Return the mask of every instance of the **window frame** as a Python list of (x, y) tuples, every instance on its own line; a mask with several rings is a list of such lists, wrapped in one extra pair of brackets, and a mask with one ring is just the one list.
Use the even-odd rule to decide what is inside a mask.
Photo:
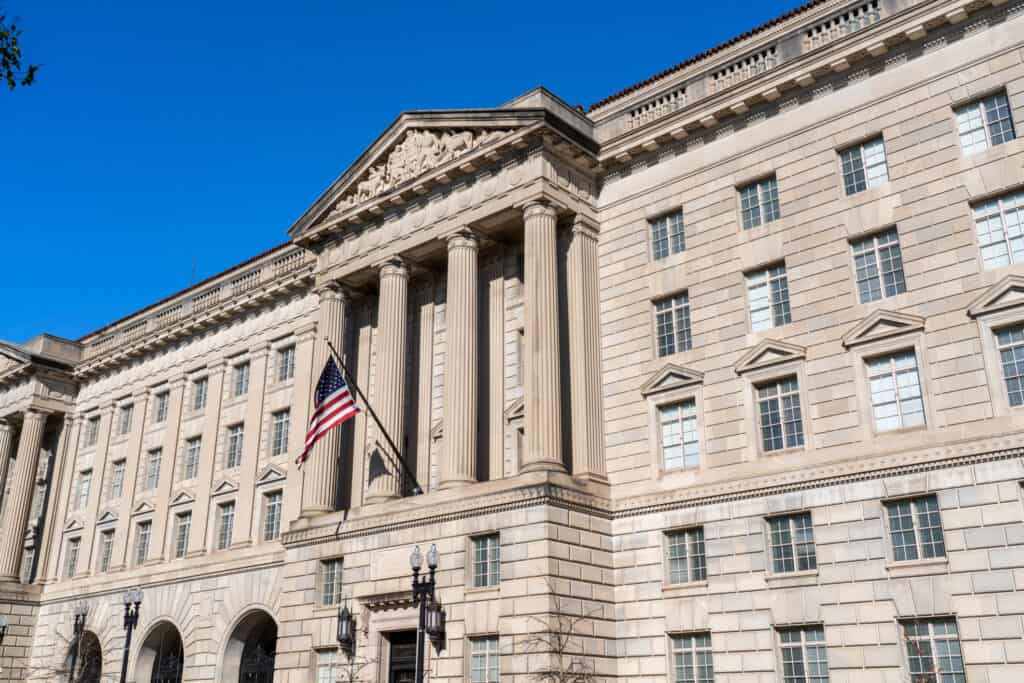
[(166, 423), (168, 418), (170, 403), (170, 392), (167, 388), (155, 393), (153, 398), (154, 404), (154, 408), (152, 424), (156, 425)]
[[(657, 481), (665, 477), (691, 477), (707, 468), (705, 426), (703, 404), (703, 385), (697, 381), (674, 389), (668, 389), (647, 395), (648, 407), (649, 440), (652, 447), (647, 450), (652, 454), (651, 477)], [(699, 462), (698, 467), (666, 469), (661, 427), (661, 409), (665, 407), (690, 401), (694, 402), (696, 409), (696, 427)]]
[(280, 346), (276, 349), (274, 375), (276, 383), (285, 383), (294, 380), (295, 374), (297, 355), (297, 346), (294, 342)]
[[(182, 466), (179, 481), (190, 481), (198, 478), (202, 454), (202, 434), (197, 436), (189, 437), (184, 439), (182, 458)], [(194, 463), (194, 471), (191, 477), (189, 475), (190, 465)], [(193, 445), (195, 445), (194, 460), (193, 459)]]
[[(283, 492), (280, 488), (271, 491), (267, 491), (262, 494), (261, 501), (260, 534), (260, 538), (262, 542), (272, 542), (278, 540), (281, 535), (281, 520), (283, 509)], [(276, 496), (276, 501), (275, 526), (275, 534), (268, 538), (267, 535), (267, 528), (268, 520), (273, 518), (270, 516), (271, 508), (271, 498)]]
[[(481, 591), (496, 590), (500, 588), (501, 582), (501, 536), (500, 531), (484, 531), (486, 532), (475, 533), (467, 537), (466, 591)], [(487, 541), (491, 539), (496, 539), (496, 558), (492, 558), (489, 550), (484, 561), (486, 571), (484, 575), (485, 583), (477, 584), (477, 544), (481, 541)], [(496, 562), (496, 567), (492, 570), (491, 564)]]
[[(344, 556), (336, 556), (318, 560), (316, 582), (316, 603), (319, 608), (335, 608), (342, 604), (344, 583)], [(337, 567), (337, 574), (332, 581), (331, 602), (325, 602), (326, 573), (328, 565)]]
[(1012, 406), (1009, 402), (996, 336), (999, 331), (1010, 328), (1024, 325), (1024, 305), (988, 313), (984, 313), (976, 316), (981, 344), (982, 355), (994, 417), (1008, 417), (1020, 414), (1024, 406)]
[[(232, 499), (215, 503), (214, 528), (213, 549), (214, 552), (221, 552), (230, 550), (234, 542), (234, 530), (238, 509), (236, 501)], [(224, 520), (229, 516), (230, 520), (230, 526), (225, 527)], [(227, 528), (227, 533), (225, 534), (225, 528)]]
[[(792, 304), (792, 298), (790, 294), (789, 275), (785, 260), (783, 259), (757, 266), (742, 272), (747, 330), (751, 334), (769, 334), (773, 331), (793, 323)], [(754, 329), (754, 303), (751, 296), (751, 276), (765, 276), (764, 282), (768, 292), (768, 309), (772, 325), (764, 328)], [(776, 317), (775, 305), (773, 298), (772, 282), (781, 279), (785, 278), (785, 310), (782, 316), (787, 319), (777, 325), (775, 321)], [(779, 267), (783, 269), (783, 276), (772, 276), (772, 271)]]
[[(127, 469), (127, 463), (125, 458), (111, 461), (110, 478), (110, 485), (108, 489), (108, 500), (113, 500), (120, 499), (124, 493), (124, 482)], [(116, 485), (117, 493), (113, 493)]]
[[(271, 412), (270, 428), (270, 457), (287, 456), (289, 448), (291, 413), (291, 408), (287, 407), (282, 409)], [(279, 433), (279, 429), (283, 423), (283, 434)], [(284, 419), (279, 423), (279, 417), (285, 415)]]
[[(145, 468), (142, 474), (142, 483), (141, 492), (157, 491), (159, 487), (161, 476), (161, 471), (163, 464), (163, 448), (159, 446), (146, 450)], [(156, 468), (153, 471), (152, 467), (154, 460), (155, 455)]]
[[(691, 669), (692, 678), (682, 680), (694, 683), (702, 683), (706, 681), (714, 682), (714, 651), (713, 634), (709, 629), (700, 631), (670, 631), (666, 633), (666, 645), (667, 671), (666, 680), (672, 683), (681, 683), (681, 679), (677, 679), (675, 657), (677, 652), (693, 654)], [(677, 649), (675, 645), (676, 639), (704, 637), (706, 636), (708, 640), (707, 648), (693, 646), (689, 650)], [(711, 678), (699, 678), (697, 674), (697, 655), (706, 652), (711, 670)]]
[[(896, 299), (908, 291), (906, 280), (907, 274), (903, 254), (903, 247), (898, 226), (892, 225), (884, 228), (850, 236), (848, 241), (851, 263), (851, 272), (854, 295), (859, 305), (866, 306), (878, 304)], [(871, 241), (871, 252), (874, 256), (873, 261), (876, 272), (875, 276), (879, 283), (879, 298), (866, 301), (862, 299), (857, 264), (857, 257), (867, 252), (857, 253), (857, 244)], [(882, 267), (883, 262), (880, 253), (883, 248), (891, 248), (891, 244), (879, 245), (879, 239), (891, 233), (895, 235), (895, 246), (898, 251), (900, 281), (902, 285), (902, 290), (890, 295), (886, 291)]]
[[(744, 414), (754, 419), (743, 419), (747, 439), (747, 459), (774, 458), (792, 453), (812, 451), (816, 448), (814, 444), (815, 433), (813, 427), (813, 421), (809, 408), (805, 359), (801, 356), (775, 364), (744, 370), (742, 375), (747, 384), (744, 393)], [(760, 418), (757, 388), (767, 383), (778, 381), (789, 376), (794, 376), (798, 379), (799, 397), (803, 427), (804, 446), (780, 450), (764, 451), (761, 438)]]
[[(104, 574), (110, 571), (111, 563), (113, 556), (113, 548), (116, 537), (116, 529), (100, 529), (98, 534), (97, 563), (96, 573), (100, 574)], [(109, 538), (109, 545), (106, 543)]]
[[(813, 510), (809, 509), (799, 509), (770, 515), (764, 518), (763, 529), (765, 544), (765, 568), (766, 576), (770, 578), (781, 578), (814, 575), (819, 572), (819, 564), (817, 560), (817, 538), (815, 534), (816, 527)], [(772, 521), (784, 519), (788, 521), (787, 529), (790, 536), (789, 547), (794, 570), (778, 570), (775, 565), (775, 551), (774, 533), (772, 527)], [(797, 518), (806, 518), (810, 523), (810, 542), (814, 567), (800, 569), (800, 557), (798, 551), (799, 544), (796, 539), (797, 528), (795, 523)]]
[(190, 405), (193, 412), (197, 412), (204, 411), (208, 405), (209, 395), (209, 375), (205, 375), (193, 379), (191, 385), (192, 390), (191, 395)]
[[(739, 214), (739, 223), (741, 231), (745, 232), (765, 227), (781, 218), (781, 202), (779, 196), (777, 173), (773, 172), (750, 180), (736, 186), (737, 209)], [(744, 197), (744, 192), (753, 188), (757, 198), (757, 222), (747, 226), (745, 218), (745, 210), (743, 205)], [(770, 219), (765, 219), (765, 205), (771, 206), (773, 215)], [(764, 190), (763, 186), (769, 183), (773, 184), (769, 190)]]
[[(687, 252), (686, 237), (686, 226), (685, 215), (682, 205), (671, 208), (645, 217), (647, 227), (646, 232), (646, 238), (648, 245), (648, 253), (651, 264), (656, 264), (666, 261), (679, 254)], [(666, 221), (666, 253), (658, 257), (655, 234), (655, 224), (662, 220)], [(673, 236), (671, 219), (678, 214), (679, 229), (678, 236), (682, 246), (677, 250), (673, 250)]]
[[(692, 306), (690, 302), (688, 290), (684, 289), (651, 300), (652, 322), (652, 336), (655, 359), (667, 358), (691, 351), (693, 347), (693, 337)], [(659, 305), (669, 303), (668, 311), (672, 326), (671, 336), (674, 350), (668, 353), (662, 353), (660, 341), (659, 322)], [(686, 328), (680, 340), (680, 330), (677, 329), (676, 322), (677, 311), (683, 311), (686, 324)], [(676, 301), (680, 299), (684, 300), (680, 304)]]
[[(222, 466), (224, 470), (230, 470), (235, 469), (241, 466), (244, 456), (244, 441), (245, 435), (244, 422), (236, 422), (225, 427), (225, 444), (224, 457)], [(232, 432), (237, 428), (238, 430), (238, 437), (237, 460), (233, 462), (234, 446), (234, 436)]]
[[(1013, 115), (1013, 107), (1009, 99), (1006, 87), (1004, 86), (956, 103), (951, 108), (953, 125), (962, 157), (972, 157), (1017, 139), (1017, 127)], [(964, 148), (960, 123), (960, 112), (974, 106), (978, 106), (982, 125), (980, 129), (984, 132), (985, 148), (969, 151)], [(1011, 133), (1011, 137), (996, 144), (992, 144), (992, 136), (991, 127), (987, 119), (987, 111), (984, 106), (985, 101), (1002, 96), (1004, 98), (1006, 106)]]
[(250, 387), (252, 366), (250, 360), (242, 360), (232, 363), (231, 388), (231, 399), (238, 399), (248, 395)]
[[(776, 455), (794, 451), (805, 450), (808, 438), (805, 401), (806, 385), (802, 383), (802, 377), (795, 373), (787, 373), (765, 380), (757, 380), (752, 382), (755, 427), (755, 431), (759, 452), (763, 455)], [(773, 397), (761, 397), (761, 390), (775, 386), (777, 392), (773, 398), (778, 402), (779, 426), (782, 431), (782, 448), (766, 448), (761, 408), (762, 401), (772, 400)], [(791, 379), (796, 381), (796, 404), (800, 411), (800, 443), (792, 445), (787, 444), (787, 435), (785, 429), (784, 409), (782, 403), (784, 397), (792, 395), (791, 391), (784, 393), (782, 385)]]
[(801, 660), (804, 670), (803, 679), (805, 683), (810, 683), (815, 679), (809, 674), (807, 644), (806, 632), (811, 629), (820, 629), (822, 637), (820, 641), (809, 641), (816, 647), (820, 646), (823, 652), (826, 671), (826, 681), (831, 681), (831, 667), (828, 657), (828, 644), (824, 622), (778, 625), (773, 628), (775, 645), (777, 656), (779, 680), (783, 683), (789, 683), (785, 671), (786, 659), (785, 654), (788, 644), (783, 639), (783, 632), (799, 631), (800, 637)]
[[(473, 669), (474, 645), (482, 642), (493, 643), (493, 651), (489, 649), (484, 653), (485, 670), (487, 672), (482, 683), (501, 683), (501, 639), (499, 633), (466, 634), (467, 645), (465, 659), (465, 682), (473, 683)], [(490, 662), (492, 657), (497, 660), (497, 678), (493, 679), (489, 678), (490, 668)]]
[(82, 450), (89, 449), (96, 447), (98, 442), (102, 421), (102, 415), (97, 414), (90, 416), (85, 419), (85, 424), (83, 428), (83, 441)]
[[(982, 273), (990, 272), (997, 273), (1014, 266), (1024, 264), (1024, 255), (1018, 260), (1014, 260), (1014, 251), (1012, 247), (1011, 239), (1007, 235), (1007, 225), (1006, 216), (1009, 211), (1024, 214), (1024, 187), (1018, 186), (1002, 190), (997, 193), (973, 198), (969, 203), (972, 237), (975, 244), (979, 268)], [(998, 215), (1000, 225), (999, 229), (1003, 235), (1001, 241), (1006, 247), (1007, 263), (990, 266), (986, 263), (981, 236), (979, 232), (978, 208), (995, 202), (997, 209), (995, 213), (989, 212), (984, 214), (986, 222)], [(1009, 199), (1019, 202), (1010, 209), (1005, 208), (1005, 204)], [(990, 246), (999, 242), (991, 241), (984, 246)], [(1024, 224), (1024, 215), (1020, 220)], [(1024, 248), (1019, 251), (1024, 254)], [(1020, 241), (1024, 242), (1023, 236)]]
[(119, 438), (126, 437), (131, 433), (134, 419), (134, 413), (135, 403), (123, 403), (118, 406), (117, 421), (117, 430), (116, 434)]
[[(934, 662), (935, 656), (934, 644), (936, 640), (934, 634), (934, 626), (936, 622), (951, 622), (956, 630), (955, 638), (960, 654), (962, 668), (960, 672), (961, 680), (966, 683), (967, 679), (965, 658), (963, 648), (963, 640), (961, 636), (961, 629), (956, 616), (952, 614), (936, 614), (925, 616), (898, 619), (897, 626), (901, 644), (901, 667), (908, 680), (916, 681), (921, 674), (915, 674), (912, 669), (909, 652), (911, 639), (906, 628), (909, 624), (916, 624), (927, 623), (929, 632), (928, 641), (931, 646), (931, 657)], [(939, 683), (943, 680), (941, 676), (942, 672), (941, 667), (936, 679)], [(943, 638), (948, 642), (949, 638)], [(954, 677), (957, 672), (953, 672)]]
[[(846, 342), (852, 370), (855, 380), (862, 439), (865, 443), (871, 443), (879, 439), (898, 439), (902, 435), (914, 432), (927, 431), (937, 424), (935, 413), (930, 374), (930, 364), (921, 360), (926, 358), (924, 351), (924, 328), (923, 323), (919, 326), (909, 326), (906, 332), (879, 339)], [(878, 432), (875, 425), (873, 405), (867, 363), (869, 359), (905, 351), (913, 351), (917, 360), (918, 377), (921, 388), (925, 421), (924, 425)]]
[[(153, 529), (152, 519), (143, 519), (136, 521), (134, 526), (135, 530), (132, 550), (133, 566), (137, 567), (142, 566), (151, 560), (152, 533)], [(145, 545), (142, 544), (143, 536), (143, 530), (145, 530)], [(145, 553), (141, 552), (144, 547)]]
[[(871, 427), (876, 436), (912, 431), (927, 430), (930, 425), (924, 383), (922, 377), (921, 365), (916, 347), (911, 346), (904, 349), (872, 354), (864, 354), (862, 358), (863, 362), (862, 370), (864, 374), (868, 392), (868, 399), (871, 410)], [(889, 366), (888, 376), (892, 377), (897, 388), (897, 397), (895, 402), (901, 425), (891, 429), (880, 429), (875, 419), (875, 395), (871, 385), (874, 378), (884, 376), (880, 374), (873, 374), (869, 363), (887, 358)], [(920, 424), (906, 425), (903, 412), (903, 402), (909, 400), (914, 400), (909, 398), (905, 399), (899, 396), (897, 378), (900, 372), (895, 366), (896, 356), (910, 354), (914, 359), (914, 370), (917, 376), (918, 387), (920, 392), (919, 397), (923, 422)]]
[(80, 512), (88, 509), (89, 500), (92, 490), (93, 468), (89, 468), (78, 472), (76, 480), (76, 485), (74, 495), (74, 512)]
[[(945, 534), (945, 524), (943, 518), (943, 511), (936, 491), (920, 491), (910, 494), (881, 500), (881, 517), (885, 544), (887, 568), (891, 570), (903, 567), (912, 567), (931, 564), (944, 565), (948, 563), (949, 553), (949, 547)], [(930, 557), (923, 557), (920, 529), (918, 518), (919, 512), (914, 504), (918, 499), (935, 498), (935, 511), (938, 516), (943, 554)], [(911, 503), (912, 530), (914, 534), (915, 550), (917, 557), (905, 559), (896, 559), (896, 553), (890, 517), (890, 506), (898, 505), (903, 503)]]
[(63, 579), (74, 579), (78, 574), (78, 568), (81, 554), (82, 538), (80, 535), (67, 538), (65, 545), (64, 559), (61, 570)]
[[(663, 576), (662, 582), (665, 589), (671, 589), (704, 586), (708, 581), (708, 575), (706, 541), (706, 535), (704, 531), (704, 525), (699, 524), (674, 528), (665, 530), (662, 535), (662, 554)], [(671, 557), (672, 543), (672, 536), (683, 535), (687, 547), (686, 560), (688, 581), (674, 581), (672, 571), (672, 559), (679, 559)], [(698, 554), (690, 553), (690, 535), (700, 533), (699, 539), (702, 552)], [(699, 567), (703, 575), (698, 578), (692, 578)], [(694, 561), (697, 556), (702, 560), (697, 565)]]
[[(876, 133), (845, 145), (836, 149), (836, 156), (838, 164), (838, 174), (840, 182), (840, 187), (844, 192), (843, 197), (850, 198), (883, 187), (893, 181), (888, 167), (889, 155), (886, 143), (884, 132), (880, 131)], [(870, 184), (868, 180), (868, 166), (864, 159), (864, 147), (876, 141), (881, 141), (885, 170), (885, 180), (874, 185)], [(861, 161), (860, 171), (864, 176), (865, 188), (850, 192), (846, 181), (846, 174), (844, 170), (844, 154), (855, 149), (859, 152)]]

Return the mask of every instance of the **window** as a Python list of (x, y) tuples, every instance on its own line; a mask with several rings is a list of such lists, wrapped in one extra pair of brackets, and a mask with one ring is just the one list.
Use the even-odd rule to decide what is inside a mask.
[(233, 373), (233, 396), (238, 397), (247, 393), (249, 386), (250, 365), (247, 361), (234, 366)]
[(663, 465), (665, 470), (698, 467), (700, 462), (697, 426), (696, 399), (689, 399), (679, 403), (659, 407), (661, 429)]
[(762, 449), (767, 452), (803, 446), (804, 441), (798, 381), (795, 375), (756, 387)]
[(1024, 404), (1024, 326), (1017, 326), (996, 332), (996, 341), (1007, 389), (1008, 401), (1011, 406), (1019, 406)]
[(498, 637), (494, 636), (470, 638), (470, 677), (471, 683), (499, 683), (500, 657), (498, 647)]
[(69, 579), (75, 576), (77, 569), (78, 559), (81, 540), (78, 538), (68, 539), (66, 551), (64, 569), (64, 577)]
[(114, 536), (114, 530), (109, 530), (101, 533), (100, 540), (100, 548), (99, 573), (105, 573), (109, 570), (112, 556)]
[(88, 501), (91, 485), (92, 471), (88, 470), (79, 473), (78, 484), (74, 509), (79, 511), (85, 509), (88, 505)]
[(159, 479), (162, 455), (162, 449), (158, 448), (150, 451), (147, 458), (145, 475), (144, 490), (155, 490), (159, 483)]
[(685, 250), (685, 239), (682, 209), (650, 221), (653, 256), (655, 260), (661, 260), (672, 254), (680, 253)]
[(1024, 190), (975, 204), (972, 210), (984, 269), (992, 269), (1024, 261)]
[(784, 263), (759, 271), (747, 274), (747, 285), (752, 331), (759, 331), (781, 326), (791, 322), (791, 316), (788, 289), (788, 282)]
[(337, 651), (333, 649), (317, 651), (317, 683), (336, 683), (341, 680), (339, 670), (340, 666), (337, 660)]
[(705, 548), (703, 527), (694, 528), (666, 533), (667, 549), (667, 559), (670, 584), (680, 584), (706, 580)]
[(673, 683), (712, 683), (714, 679), (713, 664), (710, 633), (700, 633), (671, 636), (671, 651), (673, 675)]
[(278, 456), (286, 453), (288, 446), (290, 415), (290, 410), (286, 409), (273, 413), (272, 418), (272, 429), (271, 452), (271, 456)]
[(162, 423), (167, 420), (169, 401), (169, 393), (165, 391), (160, 393), (155, 396), (154, 416), (154, 423)]
[(1010, 110), (1005, 92), (1001, 92), (963, 106), (956, 110), (957, 128), (961, 146), (965, 154), (978, 152), (1014, 139), (1015, 133)]
[(128, 404), (120, 407), (118, 426), (118, 432), (121, 436), (129, 433), (131, 429), (134, 406), (133, 404)]
[(922, 559), (946, 557), (940, 514), (936, 496), (930, 495), (916, 498), (890, 502), (886, 504), (893, 551), (893, 559), (898, 562)]
[(230, 547), (232, 540), (233, 526), (235, 511), (235, 502), (229, 502), (218, 505), (217, 536), (217, 550), (224, 550)]
[(184, 558), (188, 551), (189, 540), (191, 525), (191, 512), (184, 512), (176, 515), (175, 526), (174, 557), (177, 559)]
[(288, 346), (277, 350), (277, 378), (280, 383), (294, 378), (296, 351), (295, 346)]
[(100, 422), (100, 416), (93, 416), (88, 419), (85, 425), (84, 440), (83, 447), (88, 448), (96, 445), (98, 437)]
[(883, 138), (879, 137), (844, 150), (840, 154), (843, 180), (846, 194), (851, 195), (881, 185), (888, 181), (888, 176)]
[(669, 298), (656, 302), (655, 307), (658, 356), (660, 357), (692, 349), (692, 343), (688, 294), (685, 292)]
[(136, 528), (135, 548), (136, 550), (136, 565), (142, 565), (148, 558), (149, 545), (151, 536), (151, 521), (145, 521), (139, 523)]
[(879, 432), (916, 426), (925, 424), (925, 419), (922, 394), (915, 352), (911, 350), (866, 360), (875, 428)]
[(120, 460), (112, 463), (111, 470), (111, 476), (109, 498), (114, 499), (121, 497), (123, 489), (123, 485), (125, 473), (125, 460)]
[(750, 229), (780, 218), (780, 212), (776, 177), (774, 176), (747, 185), (739, 189), (741, 208), (741, 221), (743, 229)]
[(772, 563), (772, 572), (778, 574), (817, 569), (812, 520), (810, 512), (774, 517), (768, 520), (770, 536), (770, 551)]
[(472, 538), (473, 554), (473, 587), (485, 587), (498, 586), (500, 579), (500, 539), (498, 533)]
[(189, 480), (197, 478), (201, 451), (201, 437), (194, 437), (186, 440), (185, 451), (182, 473), (182, 480)]
[(280, 534), (280, 527), (282, 500), (282, 493), (279, 491), (269, 493), (264, 496), (264, 509), (263, 540), (268, 541), (276, 539)]
[(892, 228), (881, 233), (852, 242), (856, 280), (860, 303), (865, 303), (891, 297), (906, 291), (906, 287), (898, 235), (896, 229)]
[(208, 391), (208, 378), (204, 377), (193, 381), (193, 400), (192, 404), (194, 410), (202, 410), (206, 407)]
[(956, 621), (952, 618), (917, 620), (902, 623), (906, 645), (908, 666), (913, 683), (966, 683), (963, 659), (960, 646)]
[(227, 452), (226, 454), (225, 467), (229, 469), (239, 466), (241, 462), (244, 431), (242, 424), (236, 424), (228, 427)]
[(784, 683), (827, 683), (829, 679), (824, 630), (822, 625), (782, 629), (779, 632), (782, 657)]
[(341, 599), (342, 577), (342, 560), (339, 558), (320, 562), (320, 584), (319, 588), (320, 604), (324, 606), (331, 606), (340, 604)]

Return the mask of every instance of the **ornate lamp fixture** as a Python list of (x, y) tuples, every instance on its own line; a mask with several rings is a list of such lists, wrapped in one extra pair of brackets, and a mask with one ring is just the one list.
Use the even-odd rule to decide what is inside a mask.
[(354, 652), (356, 635), (355, 636), (356, 626), (355, 619), (348, 607), (347, 603), (338, 611), (337, 635), (336, 635), (339, 647), (348, 658), (352, 657)]
[(140, 606), (142, 599), (142, 591), (137, 588), (125, 592), (123, 600), (125, 605), (124, 620), (124, 627), (126, 634), (124, 647), (122, 667), (120, 679), (121, 683), (126, 683), (126, 678), (132, 633), (138, 622)]
[(2, 645), (4, 639), (7, 631), (8, 623), (7, 617), (3, 615), (0, 615), (0, 645)]
[[(414, 604), (419, 605), (419, 620), (417, 632), (417, 651), (415, 683), (424, 683), (424, 655), (425, 635), (431, 632), (431, 641), (436, 644), (441, 641), (435, 639), (435, 633), (443, 634), (444, 614), (435, 598), (435, 574), (439, 561), (439, 555), (436, 545), (432, 544), (426, 556), (429, 576), (420, 578), (420, 571), (423, 561), (423, 556), (417, 544), (410, 556), (410, 563), (413, 573), (412, 583)], [(433, 631), (429, 630), (428, 623), (433, 625)]]
[(73, 639), (71, 649), (71, 656), (69, 676), (69, 681), (73, 683), (75, 679), (75, 672), (81, 641), (86, 619), (89, 609), (89, 604), (83, 601), (77, 601), (73, 608), (74, 621), (73, 628)]

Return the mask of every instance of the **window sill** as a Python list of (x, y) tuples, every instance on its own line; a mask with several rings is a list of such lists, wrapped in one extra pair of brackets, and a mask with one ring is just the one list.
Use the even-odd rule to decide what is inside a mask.
[(763, 458), (773, 458), (806, 451), (806, 446), (800, 446), (796, 447), (787, 448), (769, 451), (759, 450), (758, 455)]
[(893, 436), (897, 436), (910, 433), (927, 431), (928, 427), (927, 422), (925, 424), (882, 431), (872, 431), (874, 438), (878, 439)]
[(500, 584), (495, 586), (473, 587), (466, 587), (464, 599), (468, 601), (478, 600), (490, 598), (500, 594)]
[(887, 561), (886, 568), (891, 577), (898, 578), (923, 575), (938, 575), (948, 573), (948, 557), (943, 557), (939, 558), (935, 558), (901, 561)]
[(795, 587), (817, 585), (819, 573), (819, 569), (814, 569), (775, 574), (767, 572), (765, 574), (766, 583), (780, 587)]
[(706, 591), (709, 581), (705, 580), (674, 584), (666, 583), (662, 583), (662, 592), (665, 597), (686, 597), (698, 595), (703, 595)]

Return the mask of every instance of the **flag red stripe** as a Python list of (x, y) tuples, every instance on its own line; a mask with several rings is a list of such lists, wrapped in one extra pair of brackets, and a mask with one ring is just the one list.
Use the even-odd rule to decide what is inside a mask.
[(351, 396), (347, 389), (342, 389), (329, 396), (320, 404), (316, 406), (313, 415), (314, 418), (320, 413), (329, 408), (335, 401), (350, 398)]
[(307, 434), (307, 443), (312, 436), (319, 430), (322, 424), (330, 420), (336, 414), (340, 411), (343, 411), (353, 406), (353, 402), (351, 399), (334, 405), (331, 411), (315, 417), (311, 422)]

